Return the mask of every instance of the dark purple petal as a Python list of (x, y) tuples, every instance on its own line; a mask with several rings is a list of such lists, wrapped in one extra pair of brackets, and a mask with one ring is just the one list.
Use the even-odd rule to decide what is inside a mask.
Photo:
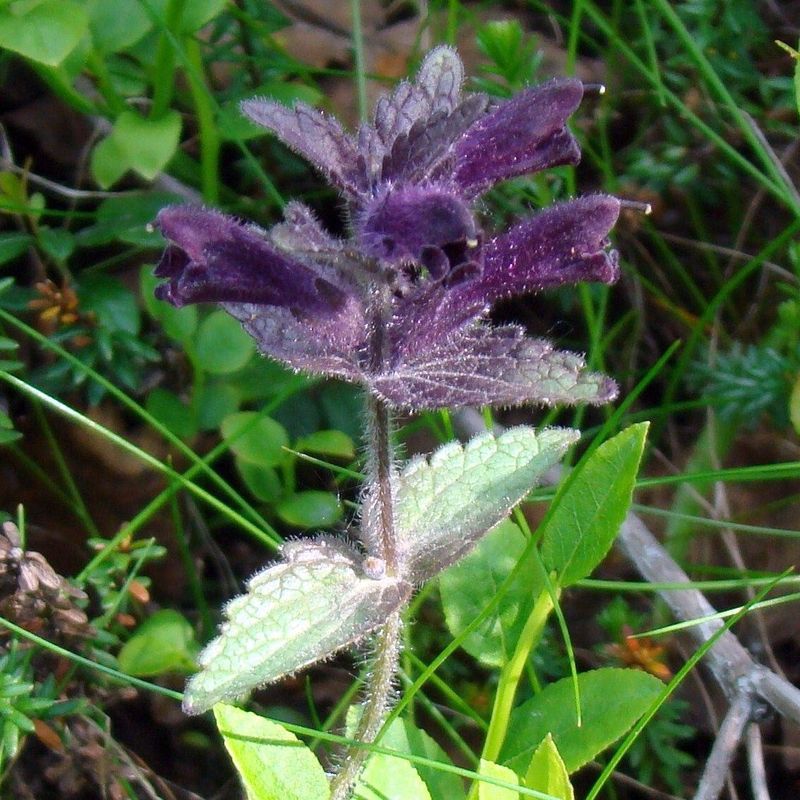
[(413, 410), (472, 405), (515, 405), (525, 403), (546, 404), (605, 403), (616, 397), (617, 389), (612, 379), (585, 370), (584, 360), (577, 354), (554, 350), (549, 341), (526, 338), (522, 329), (510, 326), (499, 328), (476, 326), (412, 355), (389, 372), (368, 377), (371, 390), (396, 407)]
[(353, 138), (346, 133), (337, 120), (303, 103), (299, 103), (292, 108), (264, 99), (252, 99), (241, 103), (242, 112), (254, 122), (273, 132), (279, 139), (321, 171), (330, 182), (355, 197), (368, 188), (364, 162), (359, 157), (359, 153)]
[(582, 82), (572, 79), (560, 79), (527, 89), (499, 106), (473, 125), (455, 145), (456, 154), (454, 180), (457, 186), (469, 196), (475, 196), (501, 180), (563, 164), (574, 164), (579, 161), (580, 153), (577, 143), (565, 126), (566, 121), (579, 105), (583, 94)]
[(157, 296), (177, 306), (198, 302), (243, 302), (291, 308), (306, 314), (330, 316), (342, 308), (347, 298), (346, 292), (322, 277), (305, 263), (286, 254), (270, 243), (265, 232), (255, 226), (243, 224), (218, 212), (190, 206), (177, 206), (164, 209), (158, 215), (157, 224), (169, 244), (155, 272), (157, 277), (168, 279), (156, 289)]
[(393, 261), (419, 261), (425, 248), (439, 247), (454, 267), (461, 262), (455, 244), (462, 243), (462, 254), (476, 249), (479, 241), (474, 219), (469, 209), (459, 197), (436, 187), (423, 187), (411, 185), (406, 188), (395, 189), (374, 201), (365, 209), (357, 226), (363, 248), (371, 257)]
[(620, 207), (619, 199), (606, 195), (592, 195), (548, 208), (484, 245), (484, 269), (480, 279), (459, 289), (460, 297), (474, 301), (478, 299), (490, 304), (500, 298), (582, 281), (615, 282), (619, 272), (616, 252), (608, 250), (608, 234), (618, 218)]

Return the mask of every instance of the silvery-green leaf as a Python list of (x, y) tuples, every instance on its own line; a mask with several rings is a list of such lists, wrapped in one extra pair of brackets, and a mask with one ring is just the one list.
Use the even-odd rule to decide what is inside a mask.
[(576, 430), (555, 428), (538, 431), (521, 425), (510, 429), (497, 438), (488, 433), (475, 437), (465, 445), (453, 442), (441, 448), (429, 458), (414, 459), (402, 472), (397, 483), (395, 512), (397, 532), (409, 550), (407, 559), (410, 577), (414, 582), (424, 582), (466, 554), (487, 531), (500, 522), (536, 483), (542, 473), (559, 460), (565, 451), (580, 435)]
[(285, 561), (266, 568), (249, 580), (247, 593), (231, 601), (225, 608), (226, 621), (221, 628), (220, 635), (205, 648), (198, 659), (203, 669), (190, 680), (184, 695), (184, 711), (192, 714), (201, 713), (221, 700), (236, 698), (254, 688), (271, 682), (331, 655), (345, 646), (359, 640), (383, 623), (387, 616), (401, 606), (410, 595), (410, 585), (395, 577), (381, 577), (374, 564), (370, 565), (370, 578), (365, 574), (360, 558), (343, 543), (333, 539), (321, 539), (314, 542), (291, 541), (282, 549)]

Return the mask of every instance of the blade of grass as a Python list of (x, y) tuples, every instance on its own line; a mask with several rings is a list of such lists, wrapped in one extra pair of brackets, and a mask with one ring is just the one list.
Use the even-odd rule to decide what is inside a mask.
[(663, 704), (673, 693), (720, 637), (744, 617), (754, 604), (762, 599), (771, 589), (775, 582), (767, 586), (752, 600), (709, 637), (707, 641), (695, 651), (665, 687), (662, 693), (653, 703), (651, 707), (633, 727), (604, 768), (587, 795), (585, 800), (595, 800), (603, 787), (610, 778), (619, 763), (635, 741)]
[(276, 543), (277, 534), (269, 535), (262, 529), (208, 492), (156, 458), (112, 431), (95, 422), (81, 413), (9, 373), (0, 371), (0, 379), (11, 385), (29, 398), (35, 398), (60, 415), (104, 437), (124, 450), (134, 455), (156, 471), (182, 484), (183, 488), (187, 489), (216, 510), (222, 513), (262, 543), (274, 547)]
[[(108, 393), (162, 436), (182, 454), (195, 464), (199, 465), (202, 472), (224, 493), (240, 506), (256, 524), (269, 527), (263, 516), (232, 486), (166, 426), (161, 423), (115, 384), (81, 361), (70, 352), (4, 310), (0, 308), (0, 318), (34, 340), (41, 346), (51, 351), (67, 361), (105, 389)], [(286, 400), (294, 391), (288, 388), (280, 397)]]

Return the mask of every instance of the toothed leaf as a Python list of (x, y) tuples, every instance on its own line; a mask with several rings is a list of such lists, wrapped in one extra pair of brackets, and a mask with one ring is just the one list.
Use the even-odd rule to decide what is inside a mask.
[(464, 75), (461, 60), (455, 51), (445, 46), (440, 46), (431, 51), (424, 60), (415, 83), (400, 82), (391, 94), (379, 99), (375, 113), (375, 129), (385, 146), (390, 147), (398, 136), (409, 131), (414, 123), (427, 118), (437, 111), (451, 112), (458, 102)]
[(524, 403), (556, 404), (561, 403), (573, 404), (582, 402), (599, 403), (607, 402), (616, 396), (616, 387), (613, 381), (602, 375), (586, 371), (583, 358), (573, 353), (555, 350), (548, 341), (525, 338), (521, 329), (509, 326), (501, 328), (477, 327), (466, 331), (439, 345), (409, 356), (390, 372), (374, 376), (371, 380), (372, 389), (394, 405), (411, 409), (453, 407), (469, 405), (516, 405)]
[(292, 108), (264, 99), (254, 99), (243, 102), (241, 108), (244, 114), (254, 122), (270, 130), (286, 145), (307, 160), (323, 173), (325, 177), (340, 188), (356, 195), (362, 187), (363, 171), (359, 169), (358, 151), (353, 140), (344, 130), (337, 120), (304, 103), (298, 103)]
[(476, 437), (466, 444), (452, 443), (441, 448), (428, 459), (422, 458), (412, 461), (398, 478), (396, 496), (396, 525), (399, 536), (410, 550), (408, 560), (412, 580), (417, 583), (429, 579), (467, 553), (486, 532), (500, 522), (536, 483), (542, 473), (559, 460), (565, 451), (578, 437), (578, 432), (570, 429), (546, 429), (538, 432), (531, 428), (521, 426), (510, 429), (497, 438), (488, 433)]
[(203, 669), (190, 680), (184, 695), (184, 711), (199, 714), (221, 700), (236, 698), (254, 688), (276, 680), (303, 667), (325, 658), (347, 645), (357, 641), (378, 626), (407, 599), (411, 588), (403, 581), (389, 577), (367, 577), (356, 554), (335, 540), (319, 540), (315, 542), (291, 542), (283, 548), (286, 561), (270, 566), (249, 580), (247, 593), (231, 601), (224, 610), (227, 618), (218, 636), (203, 651), (198, 659)]

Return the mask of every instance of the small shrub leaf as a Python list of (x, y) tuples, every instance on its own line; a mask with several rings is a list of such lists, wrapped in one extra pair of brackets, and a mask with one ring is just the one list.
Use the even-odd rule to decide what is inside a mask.
[(170, 111), (158, 119), (145, 118), (132, 111), (123, 111), (116, 120), (112, 132), (94, 147), (91, 159), (92, 172), (101, 188), (108, 188), (118, 180), (129, 170), (133, 170), (146, 180), (153, 180), (165, 167), (177, 149), (181, 128), (181, 117), (176, 111)]
[(277, 467), (284, 459), (285, 455), (284, 447), (288, 446), (289, 437), (282, 425), (269, 417), (259, 416), (257, 412), (243, 411), (231, 414), (223, 419), (221, 425), (221, 432), (224, 439), (231, 440), (231, 450), (240, 460), (266, 467)]
[(519, 774), (525, 774), (536, 749), (550, 732), (569, 774), (573, 773), (627, 732), (657, 698), (663, 689), (663, 682), (647, 673), (636, 669), (604, 668), (577, 675), (583, 723), (578, 727), (574, 698), (575, 692), (572, 678), (568, 677), (547, 686), (537, 695), (514, 709), (500, 761)]
[(214, 311), (201, 322), (197, 332), (195, 347), (195, 356), (198, 363), (205, 371), (214, 374), (227, 374), (235, 372), (244, 367), (254, 354), (255, 346), (250, 336), (245, 333), (237, 321), (223, 311)]
[(796, 433), (800, 436), (800, 374), (799, 372), (794, 381), (790, 396), (789, 411), (790, 420)]
[[(397, 753), (422, 757), (434, 762), (451, 765), (452, 761), (434, 739), (407, 719), (398, 719), (393, 722), (380, 740), (380, 746)], [(424, 784), (432, 800), (459, 800), (465, 796), (464, 788), (461, 780), (457, 775), (420, 762), (413, 764), (415, 771)], [(361, 708), (353, 706), (348, 712), (347, 724), (348, 734), (351, 736), (356, 727)], [(405, 759), (377, 754), (370, 758), (386, 760), (389, 774), (394, 767), (402, 763), (409, 764)], [(408, 779), (418, 786), (414, 778)]]
[[(515, 524), (506, 520), (485, 536), (465, 558), (442, 573), (439, 580), (440, 593), (447, 626), (453, 636), (458, 637), (492, 599), (500, 586), (514, 568), (526, 547), (526, 538)], [(494, 613), (487, 618), (480, 627), (468, 634), (460, 643), (464, 650), (487, 666), (502, 667), (512, 653), (532, 605), (544, 586), (544, 577), (535, 554), (531, 552), (518, 578), (508, 590)]]
[(252, 713), (227, 705), (220, 704), (214, 707), (215, 720), (227, 750), (235, 766), (245, 790), (247, 800), (327, 800), (330, 794), (329, 786), (323, 769), (314, 755), (295, 735), (276, 723)]
[(404, 759), (383, 754), (375, 754), (368, 761), (361, 775), (353, 796), (363, 800), (432, 800), (429, 790), (412, 763)]
[(45, 0), (38, 3), (6, 3), (0, 10), (0, 48), (6, 48), (34, 61), (53, 67), (58, 66), (78, 44), (88, 29), (88, 17), (82, 5), (68, 0)]
[(547, 569), (557, 571), (559, 584), (564, 588), (587, 576), (602, 560), (610, 548), (629, 509), (635, 480), (643, 450), (648, 424), (642, 423), (630, 427), (602, 445), (594, 452), (578, 474), (554, 500), (556, 507), (542, 531), (542, 556)]
[(338, 498), (333, 493), (317, 490), (306, 490), (289, 495), (278, 503), (275, 510), (281, 520), (293, 526), (306, 529), (321, 527), (329, 527), (335, 524), (342, 516), (342, 507)]
[(342, 431), (333, 429), (315, 431), (299, 440), (296, 445), (295, 449), (301, 452), (350, 460), (355, 459), (355, 446), (351, 437)]
[(164, 609), (156, 612), (142, 623), (122, 648), (118, 656), (120, 667), (128, 674), (139, 677), (159, 675), (170, 672), (190, 672), (196, 668), (196, 657), (198, 649), (192, 626), (183, 615), (173, 609)]

